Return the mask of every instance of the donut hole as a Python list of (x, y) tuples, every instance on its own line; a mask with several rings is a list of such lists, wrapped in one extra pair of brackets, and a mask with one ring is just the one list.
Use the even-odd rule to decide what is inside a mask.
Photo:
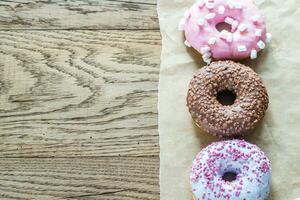
[(221, 23), (216, 24), (216, 29), (220, 32), (224, 30), (229, 31), (227, 32), (231, 32), (232, 28), (233, 27), (229, 24), (224, 22), (219, 22)]
[(223, 105), (233, 105), (236, 99), (236, 95), (234, 91), (229, 90), (225, 89), (227, 90), (222, 90), (217, 93), (217, 97), (216, 97), (219, 103)]
[(223, 173), (222, 178), (224, 181), (232, 182), (232, 181), (236, 180), (237, 176), (237, 173), (230, 171), (228, 172)]

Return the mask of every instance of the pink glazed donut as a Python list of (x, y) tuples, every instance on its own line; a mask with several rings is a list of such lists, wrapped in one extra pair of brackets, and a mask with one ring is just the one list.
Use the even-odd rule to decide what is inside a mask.
[[(265, 48), (267, 42), (269, 42), (271, 38), (271, 34), (267, 33), (265, 24), (263, 19), (257, 8), (251, 0), (198, 0), (190, 9), (186, 11), (184, 17), (179, 24), (179, 30), (184, 30), (186, 39), (185, 44), (189, 47), (193, 47), (203, 55), (202, 58), (206, 63), (210, 63), (212, 59), (219, 60), (227, 59), (238, 60), (250, 57), (251, 59), (255, 59), (259, 51)], [(216, 27), (225, 22), (229, 27), (229, 31), (225, 29), (221, 30)]]

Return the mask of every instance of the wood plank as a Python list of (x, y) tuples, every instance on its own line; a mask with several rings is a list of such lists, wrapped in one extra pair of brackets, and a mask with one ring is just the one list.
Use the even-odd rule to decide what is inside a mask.
[(0, 2), (0, 30), (9, 29), (90, 29), (159, 29), (158, 20), (156, 10), (156, 0), (101, 0), (97, 1), (93, 0), (67, 0), (50, 0), (5, 0)]
[(131, 155), (129, 156), (159, 155), (157, 126), (157, 91), (160, 49), (160, 32), (147, 31), (0, 31), (0, 157), (66, 157)]
[(107, 157), (102, 158), (77, 158), (73, 159), (65, 158), (57, 158), (53, 159), (49, 158), (7, 158), (1, 159), (0, 166), (0, 199), (76, 199), (80, 200), (85, 199), (118, 200), (116, 199), (129, 200), (136, 199), (155, 200), (159, 200), (159, 186), (158, 181), (159, 161), (158, 157), (135, 158)]

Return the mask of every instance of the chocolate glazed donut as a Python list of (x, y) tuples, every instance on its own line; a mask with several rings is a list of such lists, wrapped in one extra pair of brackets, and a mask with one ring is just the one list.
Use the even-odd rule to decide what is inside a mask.
[[(244, 65), (230, 61), (218, 61), (212, 63), (208, 66), (203, 67), (196, 72), (190, 83), (187, 96), (187, 104), (190, 113), (197, 126), (201, 127), (208, 133), (221, 137), (242, 135), (251, 132), (263, 117), (268, 106), (268, 95), (266, 89), (259, 76), (250, 68)], [(229, 97), (229, 101), (226, 101), (226, 97)]]

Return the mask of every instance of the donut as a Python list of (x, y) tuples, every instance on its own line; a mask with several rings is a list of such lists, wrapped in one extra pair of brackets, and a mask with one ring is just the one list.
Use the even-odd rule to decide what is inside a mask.
[[(250, 57), (251, 59), (255, 59), (259, 51), (265, 48), (267, 42), (269, 42), (271, 38), (271, 34), (266, 32), (266, 26), (262, 16), (259, 12), (257, 7), (253, 4), (251, 0), (201, 0), (196, 3), (188, 10), (184, 13), (184, 18), (180, 20), (179, 26), (179, 30), (184, 30), (186, 41), (184, 42), (188, 47), (192, 47), (202, 54), (202, 57), (205, 62), (210, 63), (212, 59), (217, 60), (224, 60), (228, 59), (233, 60), (239, 60)], [(227, 26), (227, 29), (223, 27), (219, 28), (217, 27), (222, 26)]]
[(190, 174), (190, 182), (194, 199), (199, 200), (264, 200), (268, 198), (270, 187), (270, 178), (271, 174), (270, 163), (263, 151), (257, 146), (241, 140), (227, 140), (213, 143), (200, 151), (193, 162)]
[(250, 132), (254, 129), (256, 125), (263, 117), (268, 106), (268, 95), (265, 87), (261, 79), (250, 67), (231, 61), (216, 61), (202, 68), (197, 71), (190, 82), (187, 95), (187, 105), (192, 118), (196, 124), (210, 134), (222, 137), (240, 136)]

